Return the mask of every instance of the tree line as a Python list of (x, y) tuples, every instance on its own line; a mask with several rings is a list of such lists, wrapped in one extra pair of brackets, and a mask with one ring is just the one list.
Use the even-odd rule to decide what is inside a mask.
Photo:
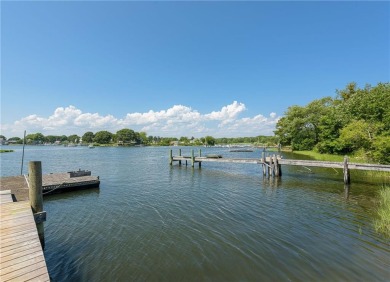
[[(48, 135), (46, 136), (41, 133), (35, 133), (26, 135), (26, 144), (36, 145), (39, 144), (67, 144), (71, 143), (76, 144), (82, 143), (86, 144), (107, 145), (121, 145), (128, 146), (141, 144), (146, 145), (168, 146), (173, 144), (187, 146), (195, 146), (208, 145), (212, 146), (217, 145), (242, 144), (275, 145), (276, 143), (276, 138), (272, 136), (243, 137), (227, 138), (215, 138), (211, 136), (207, 136), (199, 138), (189, 137), (183, 136), (179, 138), (172, 137), (149, 136), (144, 132), (137, 132), (131, 129), (125, 128), (113, 133), (105, 130), (94, 133), (90, 131), (86, 132), (81, 136), (74, 134), (68, 136), (64, 135)], [(23, 144), (23, 139), (18, 137), (12, 137), (8, 139), (4, 136), (0, 134), (0, 138), (14, 144)]]
[(344, 89), (336, 91), (336, 97), (326, 97), (315, 100), (304, 106), (290, 106), (278, 123), (274, 132), (282, 145), (290, 145), (293, 150), (314, 150), (321, 153), (340, 154), (353, 154), (380, 163), (390, 163), (390, 83), (380, 83), (373, 87), (367, 84), (364, 88), (358, 88), (355, 82), (348, 84)]

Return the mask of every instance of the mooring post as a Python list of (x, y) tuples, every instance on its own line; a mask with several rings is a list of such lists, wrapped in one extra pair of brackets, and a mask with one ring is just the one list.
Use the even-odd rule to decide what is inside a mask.
[[(42, 167), (40, 161), (29, 161), (29, 199), (33, 214), (38, 214), (43, 212), (43, 206), (42, 183)], [(45, 245), (44, 236), (44, 227), (43, 222), (38, 222), (40, 223), (36, 223), (37, 230), (41, 244), (43, 250)]]
[(266, 164), (265, 166), (266, 160), (265, 153), (263, 150), (262, 155), (262, 162), (263, 176), (267, 175), (266, 174)]
[(170, 165), (174, 164), (173, 163), (172, 149), (170, 149), (170, 153), (169, 158)]
[(278, 162), (278, 166), (279, 176), (282, 176), (282, 168), (280, 162), (279, 164), (279, 159), (281, 159), (281, 156), (279, 155), (277, 155)]
[[(179, 156), (181, 156), (181, 149), (179, 149)], [(179, 165), (181, 165), (181, 160), (179, 160)]]
[(278, 159), (276, 155), (275, 154), (273, 155), (274, 161), (274, 173), (276, 177), (279, 177), (279, 168)]
[(273, 156), (269, 155), (269, 161), (268, 174), (269, 176), (273, 176), (273, 162), (272, 157)]
[(192, 149), (191, 153), (192, 167), (194, 167), (195, 161), (194, 150)]
[(346, 155), (344, 158), (343, 175), (344, 173), (344, 184), (350, 184), (350, 173), (348, 167), (348, 158)]

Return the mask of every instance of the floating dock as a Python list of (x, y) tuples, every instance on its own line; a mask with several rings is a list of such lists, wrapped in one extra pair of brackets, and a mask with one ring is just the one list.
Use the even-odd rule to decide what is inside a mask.
[[(77, 171), (72, 171), (64, 173), (53, 173), (42, 175), (42, 191), (44, 196), (50, 194), (88, 188), (99, 187), (100, 183), (99, 176), (92, 176), (90, 171), (86, 170), (79, 170)], [(0, 180), (0, 190), (11, 190), (11, 194), (19, 201), (23, 201), (28, 200), (28, 178), (25, 174), (20, 176), (2, 177)]]

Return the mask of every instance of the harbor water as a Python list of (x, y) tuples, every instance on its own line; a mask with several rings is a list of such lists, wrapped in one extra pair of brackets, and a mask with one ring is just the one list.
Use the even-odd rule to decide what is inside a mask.
[[(42, 161), (43, 173), (63, 172), (81, 169), (91, 170), (93, 175), (100, 176), (101, 184), (98, 188), (53, 195), (44, 198), (44, 210), (48, 213), (45, 225), (45, 256), (50, 276), (53, 281), (390, 281), (390, 242), (388, 237), (375, 231), (374, 222), (377, 218), (377, 195), (382, 183), (360, 173), (352, 173), (349, 194), (344, 189), (342, 172), (337, 170), (282, 166), (283, 176), (279, 178), (263, 177), (261, 165), (246, 164), (203, 163), (201, 168), (175, 164), (169, 166), (169, 147), (95, 147), (27, 146), (25, 151), (24, 174), (29, 161)], [(15, 152), (1, 154), (1, 177), (21, 174), (22, 146), (6, 146)], [(261, 149), (250, 152), (231, 152), (226, 148), (202, 148), (202, 154), (220, 154), (224, 157), (261, 158)], [(182, 147), (182, 154), (189, 156), (192, 148), (196, 153), (200, 148)], [(285, 158), (295, 157), (292, 153), (283, 153)]]

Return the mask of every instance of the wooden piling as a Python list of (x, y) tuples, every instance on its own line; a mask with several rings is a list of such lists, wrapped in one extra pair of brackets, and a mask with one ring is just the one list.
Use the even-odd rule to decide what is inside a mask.
[[(179, 156), (181, 156), (181, 149), (179, 149)], [(181, 160), (179, 160), (179, 165), (181, 165)]]
[[(42, 167), (40, 161), (29, 161), (29, 199), (33, 214), (38, 214), (43, 212), (43, 206), (42, 183)], [(42, 222), (36, 224), (38, 234), (43, 250), (45, 245), (44, 238), (44, 226)]]
[(273, 176), (273, 162), (271, 154), (269, 157), (268, 175), (269, 176)]
[(263, 150), (262, 155), (262, 162), (263, 176), (267, 175), (266, 174), (266, 164), (265, 166), (266, 160), (265, 153)]
[(278, 157), (275, 155), (273, 155), (274, 161), (274, 173), (276, 177), (279, 177), (279, 170)]
[(172, 149), (170, 149), (169, 162), (171, 166), (173, 164), (173, 160)]
[(348, 185), (349, 183), (350, 185), (350, 172), (348, 166), (348, 158), (346, 155), (344, 158), (343, 172), (344, 176), (344, 184)]
[(279, 154), (277, 157), (278, 161), (278, 165), (279, 177), (283, 176), (282, 175), (282, 167), (279, 161), (280, 158), (281, 160), (281, 156)]
[(195, 161), (194, 151), (192, 148), (191, 155), (192, 167), (194, 167)]

